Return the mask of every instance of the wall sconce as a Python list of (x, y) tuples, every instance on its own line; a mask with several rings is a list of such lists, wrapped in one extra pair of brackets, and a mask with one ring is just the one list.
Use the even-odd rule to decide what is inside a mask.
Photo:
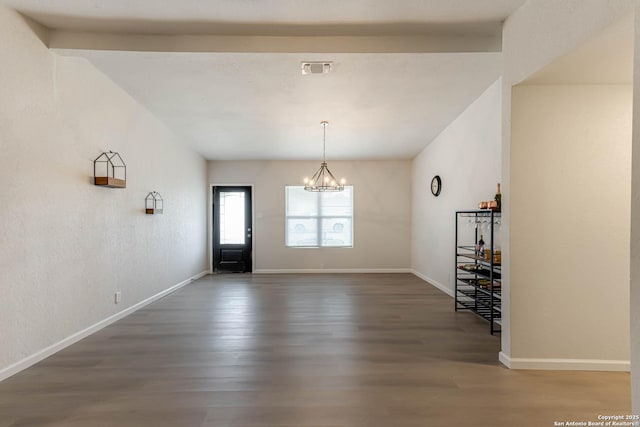
[(107, 152), (104, 152), (94, 160), (94, 185), (114, 188), (126, 188), (126, 165), (119, 154), (116, 152), (111, 151)]
[(146, 196), (145, 200), (146, 214), (163, 214), (163, 200), (159, 192), (153, 191)]

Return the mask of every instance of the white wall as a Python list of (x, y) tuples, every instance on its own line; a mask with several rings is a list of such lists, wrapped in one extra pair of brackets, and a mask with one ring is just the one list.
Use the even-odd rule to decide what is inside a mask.
[[(637, 113), (640, 109), (640, 43), (635, 42), (634, 69), (634, 92), (633, 109), (636, 113), (633, 116), (632, 176), (631, 191), (631, 255), (630, 259), (631, 271), (630, 300), (631, 342), (631, 371), (632, 393), (632, 406), (634, 414), (640, 414), (640, 290), (640, 114)], [(640, 6), (635, 15), (635, 41), (640, 40)]]
[[(207, 269), (206, 239), (206, 163), (203, 158), (180, 146), (168, 129), (84, 60), (60, 57), (50, 52), (18, 14), (0, 5), (0, 183), (0, 230), (0, 288), (2, 292), (2, 308), (0, 312), (0, 378), (37, 359), (36, 353), (127, 308)], [(119, 151), (128, 165), (126, 189), (107, 189), (92, 185), (93, 161), (103, 150)], [(150, 216), (144, 214), (144, 197), (151, 190), (158, 190), (165, 199), (165, 215)], [(114, 305), (115, 290), (122, 290), (122, 303)]]
[[(511, 277), (510, 266), (510, 228), (511, 196), (510, 179), (511, 171), (521, 166), (511, 164), (511, 87), (521, 82), (557, 58), (572, 50), (609, 25), (629, 14), (640, 4), (639, 0), (570, 0), (566, 1), (546, 0), (530, 0), (506, 20), (503, 30), (503, 58), (504, 66), (503, 83), (502, 160), (503, 202), (502, 218), (504, 231), (503, 238), (503, 326), (501, 360), (510, 365), (512, 331), (510, 330), (511, 310), (518, 310), (517, 303), (512, 300), (510, 293), (511, 283), (517, 283), (518, 278)], [(640, 384), (636, 383), (633, 387), (639, 388)]]
[[(412, 219), (412, 269), (421, 277), (452, 295), (455, 281), (454, 270), (455, 210), (477, 210), (479, 201), (492, 200), (495, 195), (501, 172), (500, 161), (501, 80), (492, 85), (413, 160), (412, 165), (413, 192)], [(436, 198), (431, 194), (430, 183), (433, 175), (439, 175), (443, 182), (441, 194)]]
[(585, 360), (612, 369), (626, 369), (629, 359), (629, 251), (632, 87), (625, 85), (558, 85), (536, 86), (521, 85), (514, 88), (512, 96), (511, 159), (511, 305), (511, 357), (513, 361)]
[(312, 174), (319, 166), (319, 162), (303, 161), (209, 161), (209, 183), (218, 185), (229, 184), (254, 184), (254, 255), (256, 272), (276, 271), (335, 270), (408, 271), (410, 266), (411, 188), (411, 170), (409, 161), (336, 161), (328, 160), (329, 167), (337, 178), (345, 177), (348, 184), (354, 185), (354, 248), (325, 248), (317, 249), (285, 247), (285, 185), (302, 185), (303, 178)]

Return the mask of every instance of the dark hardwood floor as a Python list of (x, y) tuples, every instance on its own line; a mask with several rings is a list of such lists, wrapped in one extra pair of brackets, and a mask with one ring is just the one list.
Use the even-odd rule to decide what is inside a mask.
[(210, 275), (139, 311), (26, 370), (0, 383), (0, 426), (128, 427), (165, 426), (192, 427), (341, 427), (354, 426), (383, 427), (492, 426), (553, 426), (555, 421), (595, 421), (598, 414), (625, 414), (630, 412), (629, 373), (525, 371), (508, 370), (497, 362), (501, 338), (488, 334), (488, 324), (470, 313), (454, 312), (451, 298), (409, 274), (347, 275)]

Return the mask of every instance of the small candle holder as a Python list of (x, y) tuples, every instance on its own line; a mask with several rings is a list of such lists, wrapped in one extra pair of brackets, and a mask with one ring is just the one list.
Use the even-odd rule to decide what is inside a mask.
[(161, 195), (157, 191), (152, 191), (146, 196), (145, 201), (145, 210), (146, 214), (151, 214), (149, 215), (158, 214), (163, 214), (163, 199)]
[(94, 185), (112, 188), (126, 188), (126, 165), (121, 157), (117, 152), (110, 151), (108, 152), (104, 152), (94, 160)]

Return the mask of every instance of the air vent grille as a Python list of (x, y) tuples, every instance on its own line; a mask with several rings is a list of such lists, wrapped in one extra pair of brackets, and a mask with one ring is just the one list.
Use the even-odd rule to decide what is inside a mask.
[(301, 71), (303, 75), (312, 74), (326, 74), (331, 72), (332, 68), (332, 62), (301, 62)]

